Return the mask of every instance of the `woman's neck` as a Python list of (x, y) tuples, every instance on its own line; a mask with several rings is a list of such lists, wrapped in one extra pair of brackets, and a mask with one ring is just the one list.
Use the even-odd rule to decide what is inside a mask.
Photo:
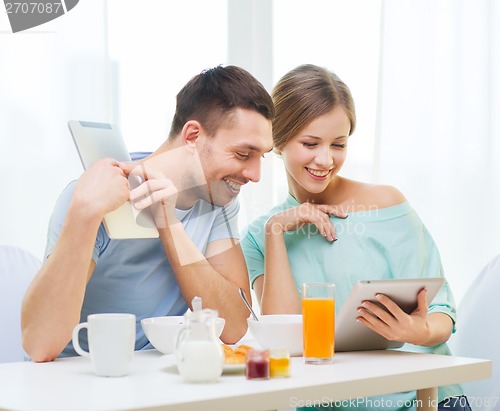
[(312, 193), (306, 190), (296, 182), (290, 174), (287, 174), (289, 193), (300, 203), (308, 202), (318, 204), (335, 204), (339, 202), (344, 195), (343, 192), (344, 178), (339, 176), (335, 176), (323, 192), (317, 193)]

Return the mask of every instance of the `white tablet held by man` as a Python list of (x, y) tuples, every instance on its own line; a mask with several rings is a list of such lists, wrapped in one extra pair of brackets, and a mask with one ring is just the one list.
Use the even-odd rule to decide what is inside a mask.
[(376, 294), (384, 294), (393, 300), (405, 313), (410, 313), (417, 308), (417, 293), (424, 288), (427, 289), (427, 298), (429, 305), (445, 281), (443, 277), (437, 278), (422, 278), (358, 281), (351, 292), (336, 318), (335, 333), (335, 351), (348, 351), (373, 350), (402, 347), (403, 343), (388, 340), (357, 321), (359, 316), (358, 309), (364, 300), (368, 300), (379, 304), (375, 298)]
[[(81, 160), (85, 169), (89, 168), (94, 162), (103, 158), (109, 157), (121, 162), (130, 162), (131, 158), (123, 139), (117, 127), (111, 124), (82, 121), (69, 121), (68, 125)], [(105, 215), (104, 224), (108, 236), (112, 239), (157, 238), (159, 235), (149, 208), (141, 211), (134, 208), (128, 200), (117, 209)], [(141, 182), (137, 176), (129, 176), (130, 189), (137, 187)]]

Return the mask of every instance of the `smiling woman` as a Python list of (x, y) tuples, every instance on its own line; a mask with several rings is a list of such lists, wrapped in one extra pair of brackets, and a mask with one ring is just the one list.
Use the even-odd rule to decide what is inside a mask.
[[(355, 181), (339, 174), (346, 156), (348, 137), (355, 124), (355, 116), (353, 98), (346, 84), (332, 72), (314, 65), (301, 65), (287, 73), (277, 83), (272, 93), (276, 108), (274, 139), (277, 151), (282, 153), (289, 193), (282, 203), (250, 223), (241, 243), (247, 264), (250, 281), (264, 314), (303, 314), (305, 320), (307, 312), (305, 303), (308, 297), (304, 284), (332, 283), (335, 288), (335, 309), (338, 314), (345, 304), (352, 288), (359, 280), (440, 277), (442, 285), (444, 275), (438, 250), (432, 238), (414, 210), (402, 194), (394, 187)], [(397, 341), (407, 351), (450, 355), (446, 342), (453, 330), (456, 319), (455, 302), (450, 288), (446, 283), (435, 298), (420, 287), (417, 297), (418, 304), (411, 312), (405, 311), (403, 305), (383, 294), (376, 294), (378, 304), (363, 300), (357, 308), (357, 321), (388, 340)], [(464, 394), (458, 384), (438, 388), (439, 402)], [(330, 361), (333, 354), (333, 347), (318, 358), (304, 353), (305, 361)], [(348, 232), (340, 229), (346, 221), (363, 226), (363, 232)], [(413, 400), (412, 393), (401, 393), (389, 398), (400, 399)], [(316, 227), (316, 233), (302, 233), (302, 227)], [(368, 411), (379, 407), (351, 407)], [(367, 208), (373, 208), (374, 212), (367, 215), (363, 212)]]

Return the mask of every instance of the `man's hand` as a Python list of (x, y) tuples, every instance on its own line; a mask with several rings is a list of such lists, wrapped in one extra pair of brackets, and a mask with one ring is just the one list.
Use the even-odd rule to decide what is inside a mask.
[(73, 196), (72, 203), (94, 215), (99, 217), (101, 220), (104, 215), (120, 207), (123, 203), (129, 199), (129, 194), (130, 190), (128, 180), (126, 176), (126, 166), (110, 158), (106, 158), (97, 161), (81, 175), (76, 184)]
[(157, 228), (166, 228), (169, 223), (178, 222), (174, 213), (177, 197), (177, 190), (171, 180), (167, 178), (160, 172), (143, 165), (136, 166), (126, 164), (127, 170), (125, 171), (129, 174), (129, 178), (139, 178), (143, 181), (139, 186), (130, 192), (130, 199), (134, 207), (138, 210), (142, 210), (150, 206), (151, 208)]

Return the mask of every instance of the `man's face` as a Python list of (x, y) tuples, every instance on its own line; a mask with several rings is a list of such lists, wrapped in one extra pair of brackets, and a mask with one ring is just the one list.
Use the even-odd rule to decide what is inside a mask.
[(258, 182), (260, 178), (261, 157), (272, 149), (272, 122), (253, 110), (239, 108), (220, 125), (214, 136), (209, 136), (202, 132), (196, 142), (207, 185), (200, 188), (199, 197), (213, 204), (221, 206), (225, 205), (238, 195), (242, 186), (250, 181)]

